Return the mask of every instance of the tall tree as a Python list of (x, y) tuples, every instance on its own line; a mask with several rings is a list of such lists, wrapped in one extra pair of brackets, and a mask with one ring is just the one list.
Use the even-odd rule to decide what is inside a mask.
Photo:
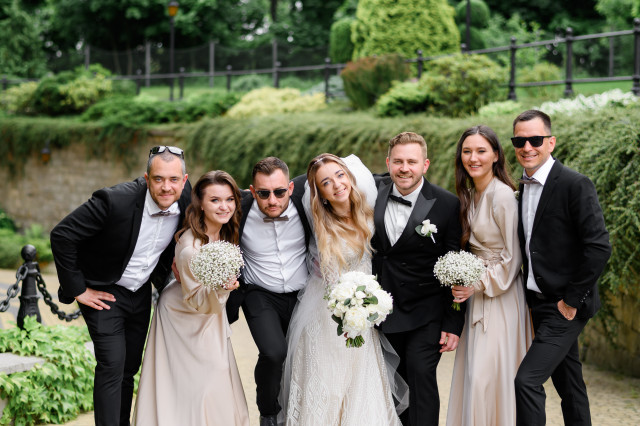
[(4, 74), (27, 78), (34, 78), (41, 77), (46, 71), (46, 59), (37, 20), (30, 14), (21, 8), (19, 0), (5, 0), (0, 5), (0, 74)]

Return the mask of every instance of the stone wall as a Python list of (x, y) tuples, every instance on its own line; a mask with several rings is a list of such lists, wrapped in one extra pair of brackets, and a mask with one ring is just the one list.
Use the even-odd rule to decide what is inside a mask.
[[(22, 227), (28, 227), (32, 224), (41, 224), (47, 233), (65, 216), (88, 199), (95, 190), (110, 186), (142, 176), (146, 170), (149, 149), (156, 145), (181, 145), (174, 140), (172, 134), (164, 132), (156, 132), (148, 136), (146, 142), (130, 154), (138, 160), (130, 170), (120, 161), (111, 157), (108, 153), (99, 159), (89, 154), (83, 144), (73, 144), (66, 148), (52, 148), (50, 161), (44, 165), (39, 154), (34, 154), (27, 160), (23, 172), (14, 175), (4, 168), (0, 169), (0, 190), (3, 195), (0, 199), (0, 207)], [(201, 168), (187, 163), (187, 168), (192, 184), (202, 173)]]

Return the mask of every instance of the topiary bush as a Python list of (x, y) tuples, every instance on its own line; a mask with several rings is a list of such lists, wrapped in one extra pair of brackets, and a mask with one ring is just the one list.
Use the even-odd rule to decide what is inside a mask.
[(272, 85), (272, 79), (270, 76), (262, 74), (246, 74), (248, 75), (243, 75), (232, 78), (231, 85), (231, 90), (235, 92), (247, 92), (263, 87)]
[(329, 56), (333, 63), (346, 63), (352, 59), (354, 50), (354, 45), (351, 39), (352, 30), (351, 29), (354, 22), (355, 22), (355, 18), (351, 17), (346, 17), (336, 21), (332, 24), (330, 32), (329, 51)]
[[(482, 49), (486, 47), (486, 43), (481, 29), (486, 28), (490, 20), (490, 13), (489, 8), (483, 0), (470, 0), (470, 24), (469, 33), (470, 37), (468, 50)], [(456, 5), (455, 10), (455, 20), (458, 26), (461, 42), (466, 43), (466, 30), (467, 0), (463, 0)]]
[(424, 56), (428, 56), (446, 53), (460, 52), (460, 36), (454, 20), (454, 9), (449, 5), (447, 0), (360, 0), (357, 5), (356, 20), (352, 27), (352, 40), (354, 44), (354, 50), (353, 59), (392, 53), (396, 53), (407, 58), (416, 58), (416, 50), (421, 49)]
[(325, 98), (323, 93), (318, 93), (311, 95), (301, 95), (300, 91), (296, 89), (290, 88), (279, 89), (270, 87), (263, 88), (254, 90), (244, 95), (238, 103), (229, 109), (227, 113), (227, 117), (240, 117), (263, 116), (278, 113), (288, 113), (295, 112), (316, 111), (326, 108)]
[(427, 92), (416, 82), (396, 82), (389, 91), (380, 97), (376, 104), (376, 113), (380, 116), (396, 116), (414, 113), (423, 112), (427, 110), (429, 106), (433, 105), (433, 100)]
[(360, 109), (365, 109), (371, 107), (381, 95), (388, 91), (393, 81), (405, 81), (409, 76), (410, 71), (408, 65), (401, 56), (394, 54), (390, 54), (379, 57), (370, 57), (362, 58), (354, 62), (349, 62), (341, 73), (344, 84), (345, 93), (355, 108)]

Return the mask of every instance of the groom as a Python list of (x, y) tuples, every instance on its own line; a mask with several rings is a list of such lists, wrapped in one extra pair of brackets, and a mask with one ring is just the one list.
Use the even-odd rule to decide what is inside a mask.
[[(439, 398), (436, 376), (436, 368), (443, 352), (455, 350), (464, 324), (464, 312), (452, 309), (452, 294), (449, 288), (442, 287), (434, 276), (433, 267), (438, 258), (450, 251), (460, 251), (461, 228), (459, 221), (459, 201), (456, 196), (424, 179), (430, 163), (425, 140), (420, 135), (410, 132), (403, 132), (390, 140), (386, 162), (392, 182), (380, 182), (374, 213), (375, 234), (372, 243), (375, 250), (373, 268), (383, 288), (392, 294), (394, 302), (393, 313), (379, 326), (401, 359), (398, 371), (408, 384), (410, 393), (409, 409), (400, 415), (403, 425), (422, 426), (437, 425), (439, 418)], [(438, 228), (431, 236), (422, 236), (416, 230), (427, 219)]]
[(308, 273), (306, 263), (306, 253), (310, 234), (310, 230), (302, 204), (306, 175), (301, 175), (290, 182), (288, 166), (277, 157), (266, 157), (253, 167), (251, 191), (245, 191), (241, 202), (242, 216), (240, 227), (240, 243), (245, 262), (239, 292), (233, 292), (227, 304), (227, 314), (231, 323), (237, 319), (240, 303), (259, 353), (255, 374), (257, 393), (257, 404), (260, 414), (260, 426), (277, 426), (276, 417), (280, 409), (278, 402), (283, 365), (287, 351), (286, 333), (297, 298), (298, 291), (306, 285)]
[(565, 425), (591, 425), (589, 403), (578, 353), (578, 337), (588, 321), (600, 307), (597, 281), (611, 253), (609, 238), (595, 188), (589, 178), (570, 169), (551, 156), (557, 142), (551, 131), (551, 121), (548, 115), (538, 110), (530, 110), (522, 113), (514, 120), (512, 141), (518, 161), (524, 169), (520, 187), (519, 216), (519, 235), (524, 264), (524, 281), (528, 304), (531, 309), (535, 338), (520, 366), (515, 379), (517, 425), (545, 425), (545, 392), (543, 386), (550, 376), (561, 399)]

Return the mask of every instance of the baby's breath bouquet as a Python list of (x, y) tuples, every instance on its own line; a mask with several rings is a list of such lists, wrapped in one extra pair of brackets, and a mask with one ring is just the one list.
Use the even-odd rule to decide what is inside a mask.
[(382, 289), (374, 276), (357, 271), (351, 271), (340, 276), (337, 283), (330, 292), (328, 296), (328, 308), (332, 313), (332, 319), (338, 323), (337, 336), (346, 334), (346, 347), (360, 347), (365, 343), (362, 334), (365, 330), (381, 323), (385, 320), (388, 314), (392, 312), (392, 296)]
[[(463, 251), (456, 252), (452, 250), (443, 256), (439, 257), (434, 267), (434, 273), (436, 277), (442, 285), (451, 287), (456, 285), (470, 287), (480, 279), (485, 269), (484, 263), (481, 259), (469, 252)], [(460, 310), (459, 303), (453, 302), (452, 307), (456, 310)]]
[(196, 279), (204, 286), (213, 290), (226, 289), (233, 277), (238, 277), (240, 269), (244, 264), (241, 251), (239, 246), (223, 240), (219, 240), (208, 243), (202, 246), (197, 254), (193, 256), (189, 264), (190, 269)]

